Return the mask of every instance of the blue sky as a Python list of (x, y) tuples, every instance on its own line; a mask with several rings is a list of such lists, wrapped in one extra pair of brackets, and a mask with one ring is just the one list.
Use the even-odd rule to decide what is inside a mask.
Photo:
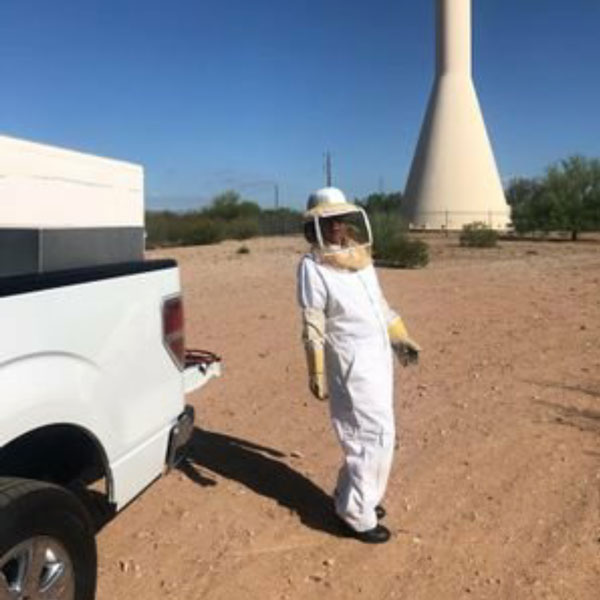
[[(141, 163), (145, 167), (147, 202), (150, 207), (180, 208), (201, 206), (220, 191), (233, 188), (264, 206), (272, 206), (277, 182), (281, 204), (300, 209), (310, 190), (323, 185), (323, 152), (332, 151), (334, 182), (355, 198), (379, 190), (403, 190), (434, 74), (434, 0), (253, 0), (1, 0), (0, 5), (0, 133)], [(574, 153), (600, 157), (600, 0), (473, 0), (474, 79), (502, 178), (540, 175), (550, 163)]]

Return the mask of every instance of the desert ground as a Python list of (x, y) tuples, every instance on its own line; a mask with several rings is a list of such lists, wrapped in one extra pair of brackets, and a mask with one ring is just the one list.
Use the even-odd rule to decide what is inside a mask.
[(400, 311), (410, 331), (423, 347), (420, 366), (395, 371), (395, 398), (398, 439), (395, 461), (385, 503), (392, 540), (375, 547), (342, 536), (331, 513), (330, 497), (341, 455), (330, 427), (327, 407), (308, 393), (295, 290), (296, 265), (306, 248), (300, 236), (148, 252), (150, 258), (174, 257), (179, 261), (185, 298), (187, 347), (212, 350), (223, 356), (223, 376), (187, 398), (196, 408), (197, 423), (187, 463), (159, 480), (99, 532), (99, 600), (152, 599), (375, 599), (380, 600), (529, 599), (594, 600), (600, 598), (600, 239), (566, 242), (503, 241), (496, 249), (462, 249), (454, 238), (430, 237), (431, 263), (421, 270), (377, 270), (388, 302)]

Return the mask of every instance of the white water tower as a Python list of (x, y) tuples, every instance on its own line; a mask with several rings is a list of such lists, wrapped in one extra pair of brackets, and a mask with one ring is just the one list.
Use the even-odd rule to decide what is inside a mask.
[(424, 229), (461, 229), (464, 224), (481, 220), (495, 229), (505, 229), (510, 221), (510, 209), (506, 202), (498, 171), (472, 79), (471, 66), (471, 0), (436, 0), (436, 67), (435, 80), (406, 185), (404, 215), (412, 227)]

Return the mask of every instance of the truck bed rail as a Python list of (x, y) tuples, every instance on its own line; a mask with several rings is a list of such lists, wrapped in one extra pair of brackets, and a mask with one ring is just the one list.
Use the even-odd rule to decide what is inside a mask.
[(178, 265), (173, 259), (161, 259), (159, 260), (148, 260), (72, 269), (50, 272), (0, 277), (0, 297), (29, 293), (55, 288), (88, 283), (114, 278), (150, 272), (165, 269), (174, 268)]

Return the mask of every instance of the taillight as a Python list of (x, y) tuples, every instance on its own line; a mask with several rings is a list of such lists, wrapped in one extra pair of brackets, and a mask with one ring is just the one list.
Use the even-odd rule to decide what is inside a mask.
[(184, 321), (182, 297), (178, 296), (169, 299), (164, 302), (162, 311), (163, 329), (163, 341), (168, 351), (178, 368), (182, 370), (184, 368), (185, 358)]

